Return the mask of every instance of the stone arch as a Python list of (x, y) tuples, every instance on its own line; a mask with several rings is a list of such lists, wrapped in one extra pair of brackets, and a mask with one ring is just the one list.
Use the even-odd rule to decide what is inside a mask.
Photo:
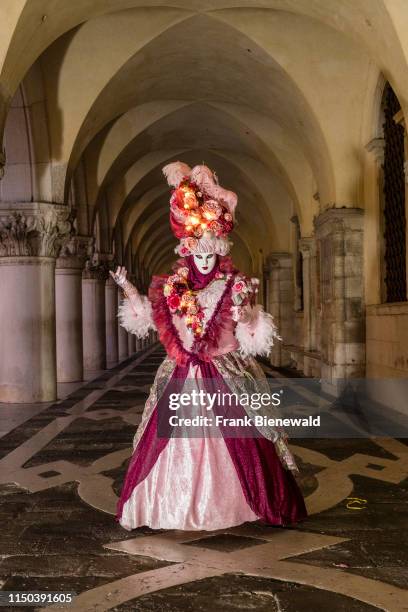
[[(156, 61), (154, 53), (160, 53), (162, 82), (160, 91), (155, 93), (156, 98), (168, 98), (175, 84), (167, 83), (165, 75), (170, 71), (166, 69), (166, 48), (181, 31), (185, 33), (189, 27), (192, 32), (191, 37), (197, 28), (201, 31), (204, 26), (219, 34), (213, 40), (218, 40), (221, 31), (233, 46), (240, 47), (245, 44), (254, 46), (255, 42), (234, 28), (208, 17), (194, 15), (162, 32), (129, 59), (112, 78), (95, 100), (79, 130), (73, 147), (67, 171), (67, 183), (78, 159), (95, 134), (115, 117), (125, 112), (130, 106), (151, 100), (153, 93), (147, 85), (136, 93), (124, 95), (122, 99), (115, 94), (114, 99), (114, 111), (112, 105), (113, 101), (112, 92), (122, 91), (125, 82), (149, 83), (149, 76), (140, 74), (140, 66), (144, 65), (143, 58), (148, 54), (154, 66)], [(317, 155), (314, 167), (324, 184), (320, 187), (323, 194), (327, 189), (326, 200), (334, 199), (330, 166), (330, 156), (324, 142), (324, 138), (318, 123), (306, 100), (289, 74), (267, 53), (259, 46), (255, 53), (265, 57), (267, 72), (262, 76), (262, 64), (257, 60), (246, 59), (242, 68), (247, 75), (256, 70), (257, 74), (253, 76), (254, 82), (246, 86), (244, 103), (253, 105), (257, 109), (257, 102), (260, 98), (260, 92), (255, 93), (256, 83), (262, 82), (264, 87), (273, 88), (264, 92), (265, 99), (275, 100), (275, 111), (280, 108), (282, 123), (290, 125), (301, 135), (300, 146), (304, 146), (308, 140), (307, 129), (314, 139), (309, 144), (309, 155)], [(206, 86), (208, 91), (214, 90), (228, 101), (225, 85), (216, 82), (216, 77), (212, 73), (211, 78), (214, 82), (209, 86), (208, 74)], [(187, 64), (187, 58), (178, 58), (181, 70), (192, 71)], [(291, 100), (290, 112), (283, 102), (282, 96)], [(303, 117), (301, 122), (295, 122), (296, 112)], [(230, 97), (230, 103), (239, 104), (239, 100)], [(177, 97), (183, 99), (182, 92), (178, 87)], [(280, 89), (271, 83), (281, 83)], [(178, 60), (172, 55), (172, 63)], [(274, 81), (270, 80), (273, 73)], [(278, 103), (282, 97), (282, 104)]]
[(4, 178), (0, 183), (0, 197), (2, 201), (17, 202), (41, 201), (52, 202), (52, 193), (50, 161), (49, 136), (47, 122), (45, 94), (40, 66), (36, 63), (31, 68), (18, 88), (10, 104), (10, 110), (6, 119), (4, 138), (5, 160)]

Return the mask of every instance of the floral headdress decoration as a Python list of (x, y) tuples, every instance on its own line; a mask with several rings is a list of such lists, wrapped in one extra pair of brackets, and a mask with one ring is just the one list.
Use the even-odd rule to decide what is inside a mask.
[(168, 164), (162, 169), (169, 185), (173, 187), (170, 202), (170, 222), (173, 233), (181, 241), (174, 251), (184, 257), (190, 255), (212, 252), (224, 256), (229, 252), (232, 243), (227, 239), (234, 226), (237, 194), (221, 187), (215, 174), (206, 165), (197, 165), (191, 169), (187, 164), (178, 161)]

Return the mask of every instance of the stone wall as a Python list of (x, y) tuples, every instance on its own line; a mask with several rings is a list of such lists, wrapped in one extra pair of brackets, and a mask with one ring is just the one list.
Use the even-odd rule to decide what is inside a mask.
[(408, 303), (395, 303), (391, 304), (369, 305), (366, 310), (366, 320), (367, 378), (385, 378), (408, 377)]
[(408, 302), (387, 304), (369, 305), (366, 309), (366, 340), (367, 362), (366, 368), (367, 384), (367, 394), (375, 401), (400, 412), (406, 417), (407, 412), (406, 383), (408, 376)]

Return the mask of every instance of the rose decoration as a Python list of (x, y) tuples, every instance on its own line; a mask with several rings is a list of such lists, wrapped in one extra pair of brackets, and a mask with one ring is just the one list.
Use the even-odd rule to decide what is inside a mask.
[(220, 236), (222, 232), (222, 225), (217, 221), (211, 221), (209, 224), (209, 230), (213, 232), (216, 236)]
[(195, 296), (189, 291), (187, 292), (185, 292), (182, 297), (182, 302), (183, 306), (188, 307), (186, 306), (191, 305), (195, 304)]
[(202, 207), (202, 214), (204, 218), (210, 221), (218, 219), (222, 213), (222, 207), (214, 200), (207, 200)]
[(180, 305), (180, 298), (177, 294), (173, 294), (169, 296), (167, 301), (170, 309), (174, 311), (178, 309)]
[(198, 243), (196, 239), (192, 237), (189, 237), (185, 239), (184, 243), (188, 250), (189, 249), (191, 251), (196, 249)]
[[(177, 188), (173, 190), (170, 200), (171, 215), (174, 222), (174, 232), (177, 228), (177, 237), (191, 238), (198, 239), (202, 237), (204, 232), (208, 229), (219, 237), (224, 236), (232, 231), (233, 227), (233, 217), (226, 206), (219, 201), (209, 198), (198, 187), (192, 180), (184, 179)], [(185, 247), (189, 248), (189, 244), (183, 244), (179, 249), (179, 254), (186, 256)]]
[(236, 281), (232, 287), (232, 291), (236, 293), (240, 293), (244, 291), (245, 287), (245, 285), (243, 281)]
[(196, 293), (192, 291), (189, 287), (187, 279), (188, 275), (188, 267), (182, 267), (177, 270), (177, 273), (169, 276), (163, 287), (163, 291), (169, 310), (174, 314), (181, 316), (185, 315), (186, 326), (193, 331), (195, 337), (199, 337), (203, 334), (204, 330), (202, 323), (204, 317), (204, 313), (199, 304)]
[(172, 286), (166, 283), (163, 288), (163, 292), (165, 297), (166, 297), (170, 296), (173, 290)]
[(183, 278), (187, 278), (189, 273), (189, 271), (188, 267), (182, 267), (177, 270), (177, 274), (181, 277)]

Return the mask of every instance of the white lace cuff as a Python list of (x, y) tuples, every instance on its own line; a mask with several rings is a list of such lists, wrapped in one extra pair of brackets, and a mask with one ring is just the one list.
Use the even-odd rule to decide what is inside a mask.
[(236, 327), (235, 334), (240, 346), (240, 351), (243, 357), (260, 355), (266, 356), (269, 354), (274, 343), (274, 338), (281, 340), (281, 338), (278, 334), (272, 315), (264, 311), (261, 305), (256, 305), (245, 313), (244, 320), (239, 320)]
[(118, 309), (118, 316), (121, 327), (122, 326), (129, 332), (134, 334), (139, 338), (143, 338), (147, 336), (150, 329), (156, 330), (152, 315), (152, 307), (149, 299), (145, 296), (137, 295), (137, 299), (134, 300), (130, 297), (124, 298)]

